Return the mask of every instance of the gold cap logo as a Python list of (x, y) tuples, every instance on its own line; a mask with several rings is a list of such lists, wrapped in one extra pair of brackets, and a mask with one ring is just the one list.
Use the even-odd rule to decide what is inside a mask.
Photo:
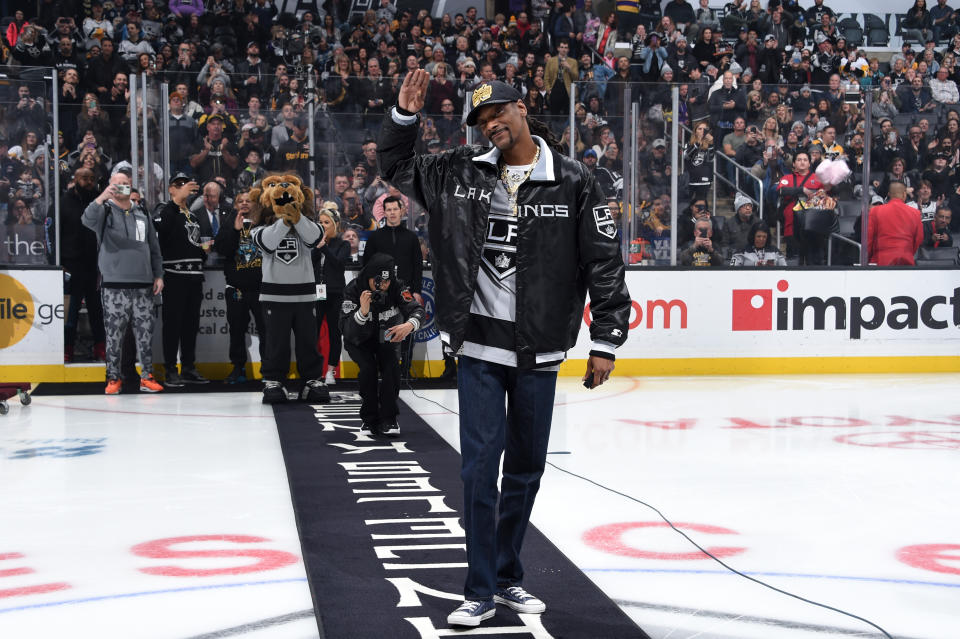
[(488, 84), (484, 84), (474, 91), (472, 98), (472, 103), (474, 108), (484, 101), (490, 98), (492, 94), (492, 86)]

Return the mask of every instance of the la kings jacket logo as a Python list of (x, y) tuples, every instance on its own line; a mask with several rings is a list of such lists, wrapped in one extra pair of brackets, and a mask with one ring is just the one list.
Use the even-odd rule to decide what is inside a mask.
[(482, 254), (482, 264), (486, 272), (496, 280), (502, 280), (514, 274), (516, 270), (516, 254), (518, 226), (515, 217), (491, 213), (488, 219), (488, 227)]
[(607, 205), (601, 205), (593, 208), (593, 214), (597, 230), (601, 234), (611, 239), (615, 239), (617, 234), (617, 229), (616, 222), (613, 217), (609, 208)]
[(275, 252), (276, 259), (285, 264), (290, 264), (298, 258), (299, 254), (299, 241), (297, 237), (293, 235), (288, 235), (281, 240)]

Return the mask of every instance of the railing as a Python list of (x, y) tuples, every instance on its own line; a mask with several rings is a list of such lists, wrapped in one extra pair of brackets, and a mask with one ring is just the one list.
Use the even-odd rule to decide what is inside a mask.
[[(676, 264), (678, 213), (689, 201), (690, 193), (681, 179), (686, 170), (683, 152), (691, 133), (688, 121), (680, 122), (679, 89), (659, 83), (617, 82), (611, 78), (604, 94), (596, 82), (572, 82), (563, 114), (539, 116), (564, 143), (565, 155), (583, 161), (585, 149), (595, 145), (601, 153), (598, 164), (614, 176), (605, 195), (619, 215), (621, 246), (625, 260), (630, 261), (632, 244), (640, 239), (649, 218), (651, 196), (670, 198), (657, 239), (657, 253), (647, 263), (659, 265)], [(186, 146), (171, 141), (169, 96), (175, 87), (164, 82), (163, 72), (145, 73), (128, 76), (131, 108), (101, 104), (100, 110), (109, 114), (117, 149), (111, 161), (98, 168), (101, 179), (109, 175), (110, 168), (122, 160), (131, 163), (135, 186), (141, 191), (149, 210), (167, 198), (167, 181), (178, 171), (192, 172)], [(296, 113), (307, 116), (310, 157), (301, 177), (316, 188), (318, 199), (333, 199), (335, 175), (345, 169), (351, 182), (364, 139), (375, 139), (382, 116), (369, 113), (357, 101), (359, 78), (348, 78), (353, 90), (341, 104), (326, 94), (329, 87), (325, 77), (308, 68), (302, 77), (305, 90), (292, 98)], [(77, 166), (60, 153), (59, 139), (49, 131), (77, 129), (77, 114), (56, 106), (63, 89), (49, 69), (26, 72), (24, 79), (41, 94), (46, 119), (36, 151), (38, 196), (30, 202), (40, 229), (22, 228), (8, 245), (20, 250), (39, 242), (43, 249), (38, 256), (0, 255), (0, 264), (28, 260), (59, 264), (59, 197), (55, 197)], [(736, 212), (717, 201), (717, 188), (730, 188), (744, 194), (754, 205), (760, 219), (775, 217), (762, 179), (723, 153), (717, 122), (711, 119), (715, 140), (710, 199), (714, 215), (729, 217)], [(428, 137), (442, 138), (440, 151), (468, 142), (486, 143), (475, 129), (469, 129), (462, 123), (467, 110), (460, 105), (466, 96), (456, 95), (454, 114), (423, 113), (416, 151), (426, 153)], [(269, 142), (276, 128), (282, 135), (280, 77), (265, 77), (262, 81), (265, 93), (259, 115), (250, 112), (242, 98), (225, 113), (236, 123), (235, 141), (241, 144), (250, 140), (240, 129), (248, 118)], [(649, 169), (654, 138), (666, 140), (666, 163), (671, 174), (654, 176)], [(580, 110), (582, 102), (592, 94), (602, 96), (606, 109), (595, 116)], [(610, 125), (622, 147), (604, 157), (607, 146), (599, 131)], [(212, 106), (192, 104), (198, 117), (207, 117)], [(869, 154), (865, 154), (865, 169), (860, 181), (868, 184)], [(776, 246), (782, 246), (781, 226), (776, 224)], [(410, 223), (422, 232), (423, 217)], [(777, 88), (785, 96), (799, 87)], [(76, 138), (65, 151), (76, 153)], [(759, 124), (759, 110), (749, 116)], [(4, 219), (10, 207), (1, 203)], [(840, 194), (848, 205), (853, 196)], [(791, 120), (805, 120), (798, 111)], [(189, 100), (194, 103), (200, 98), (191, 93)], [(830, 250), (829, 260), (836, 258), (836, 250)], [(387, 189), (383, 184), (369, 194)], [(846, 245), (849, 238), (835, 238)], [(203, 95), (213, 90), (206, 85)]]

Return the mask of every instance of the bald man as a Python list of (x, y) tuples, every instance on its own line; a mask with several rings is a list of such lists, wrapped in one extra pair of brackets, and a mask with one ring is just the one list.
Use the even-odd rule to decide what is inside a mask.
[(891, 182), (889, 189), (889, 203), (873, 207), (869, 212), (868, 227), (868, 262), (880, 265), (915, 265), (914, 257), (924, 238), (920, 211), (905, 204), (906, 188), (902, 182)]
[(128, 324), (132, 321), (141, 367), (140, 392), (157, 392), (164, 389), (152, 376), (152, 345), (154, 318), (153, 313), (154, 299), (163, 289), (164, 285), (160, 247), (152, 221), (143, 209), (131, 201), (131, 177), (120, 170), (111, 176), (109, 185), (85, 209), (82, 219), (84, 226), (96, 232), (98, 247), (98, 263), (102, 278), (101, 291), (105, 322), (107, 383), (105, 393), (111, 395), (121, 393), (121, 352), (123, 336)]

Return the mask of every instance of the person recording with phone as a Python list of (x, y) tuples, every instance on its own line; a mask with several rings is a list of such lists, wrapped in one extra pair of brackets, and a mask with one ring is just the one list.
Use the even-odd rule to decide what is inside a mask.
[[(199, 191), (198, 183), (187, 175), (179, 173), (170, 180), (168, 191), (171, 199), (159, 211), (155, 224), (162, 253), (166, 285), (162, 310), (163, 325), (162, 330), (165, 371), (165, 385), (169, 387), (182, 387), (185, 383), (204, 384), (209, 382), (195, 368), (196, 346), (203, 290), (203, 268), (212, 240), (204, 242), (201, 237), (201, 227), (198, 219), (187, 206), (188, 198)], [(180, 356), (181, 368), (178, 374), (177, 365), (178, 352)]]
[(247, 358), (246, 337), (252, 315), (259, 341), (260, 360), (263, 361), (266, 338), (262, 307), (259, 300), (262, 276), (262, 254), (252, 238), (252, 229), (261, 225), (261, 212), (254, 208), (249, 189), (243, 189), (236, 195), (235, 202), (236, 214), (229, 223), (222, 223), (214, 241), (214, 250), (224, 258), (225, 293), (230, 340), (229, 355), (233, 368), (224, 381), (229, 384), (242, 383), (247, 380), (246, 369)]
[(240, 165), (239, 148), (225, 136), (225, 122), (223, 116), (219, 114), (212, 114), (206, 120), (206, 135), (200, 141), (198, 147), (190, 157), (189, 162), (199, 183), (206, 183), (221, 175), (226, 179), (228, 184), (234, 180), (236, 171)]
[(397, 421), (400, 376), (399, 357), (399, 344), (410, 334), (418, 329), (424, 322), (424, 310), (404, 282), (396, 278), (394, 258), (386, 254), (378, 252), (369, 258), (357, 277), (348, 284), (344, 290), (340, 316), (340, 325), (346, 350), (359, 367), (359, 384), (362, 401), (360, 412), (363, 430), (373, 434), (396, 436), (400, 431)]
[(119, 394), (122, 388), (121, 373), (121, 353), (124, 334), (128, 324), (132, 322), (138, 354), (141, 362), (140, 387), (141, 392), (156, 392), (164, 389), (153, 377), (152, 343), (154, 322), (154, 301), (164, 288), (162, 257), (158, 238), (150, 219), (144, 210), (131, 202), (131, 177), (119, 170), (111, 176), (109, 186), (86, 207), (82, 217), (83, 225), (97, 233), (98, 266), (101, 274), (101, 291), (106, 342), (106, 394)]

